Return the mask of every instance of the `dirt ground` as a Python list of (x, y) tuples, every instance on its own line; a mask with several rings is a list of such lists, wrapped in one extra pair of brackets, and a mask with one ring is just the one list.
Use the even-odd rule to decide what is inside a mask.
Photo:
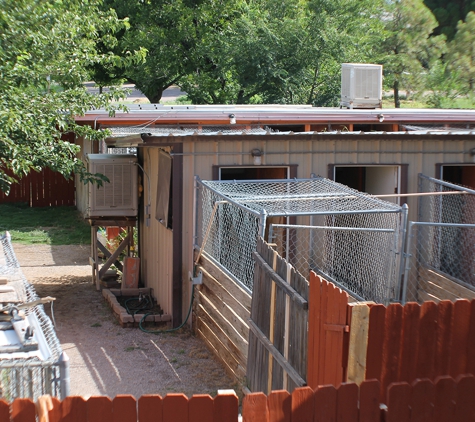
[[(71, 394), (83, 396), (104, 395), (114, 397), (119, 394), (131, 394), (137, 398), (145, 394), (162, 394), (181, 392), (189, 396), (196, 394), (208, 394), (215, 395), (218, 389), (237, 389), (222, 367), (199, 339), (186, 330), (178, 333), (154, 335), (145, 333), (137, 328), (121, 328), (104, 299), (92, 283), (91, 268), (88, 264), (90, 246), (51, 246), (41, 245), (29, 246), (14, 244), (14, 250), (26, 279), (33, 284), (40, 297), (51, 296), (56, 298), (53, 309), (56, 332), (64, 350), (70, 358)], [(47, 314), (52, 315), (49, 304), (44, 306)]]

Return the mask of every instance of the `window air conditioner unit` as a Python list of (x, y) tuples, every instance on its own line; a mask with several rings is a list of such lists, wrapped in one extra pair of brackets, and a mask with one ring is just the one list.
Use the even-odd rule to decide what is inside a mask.
[(350, 108), (382, 108), (382, 65), (350, 63), (343, 63), (341, 75), (341, 99), (340, 106)]
[(100, 187), (95, 184), (88, 184), (88, 206), (86, 210), (86, 217), (136, 217), (138, 212), (138, 183), (137, 178), (138, 174), (137, 167), (137, 157), (133, 155), (99, 154), (87, 154), (88, 166), (89, 173), (99, 173), (104, 175), (109, 179), (110, 183), (106, 182)]

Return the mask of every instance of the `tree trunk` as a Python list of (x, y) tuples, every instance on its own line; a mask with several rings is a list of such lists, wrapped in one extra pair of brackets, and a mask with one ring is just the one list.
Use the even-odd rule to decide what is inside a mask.
[(399, 89), (399, 81), (397, 80), (395, 80), (393, 86), (394, 96), (394, 100), (395, 108), (400, 108), (400, 104)]

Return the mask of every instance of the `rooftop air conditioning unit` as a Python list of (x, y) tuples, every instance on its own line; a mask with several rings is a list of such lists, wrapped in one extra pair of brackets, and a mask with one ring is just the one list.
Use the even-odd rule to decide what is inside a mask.
[(106, 182), (100, 187), (94, 184), (89, 184), (88, 201), (88, 205), (86, 211), (86, 217), (137, 217), (138, 205), (137, 157), (133, 155), (99, 154), (87, 154), (88, 166), (89, 173), (99, 173), (104, 175), (109, 179), (110, 183)]
[(373, 64), (343, 63), (341, 75), (341, 107), (346, 107), (351, 109), (356, 108), (382, 108), (382, 66)]

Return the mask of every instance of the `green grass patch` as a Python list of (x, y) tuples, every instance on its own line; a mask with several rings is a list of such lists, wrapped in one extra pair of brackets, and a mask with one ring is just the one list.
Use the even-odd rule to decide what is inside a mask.
[(90, 244), (91, 236), (90, 227), (76, 208), (71, 206), (31, 208), (25, 204), (0, 204), (0, 232), (8, 231), (11, 234), (12, 242), (26, 244), (74, 245), (77, 244)]

